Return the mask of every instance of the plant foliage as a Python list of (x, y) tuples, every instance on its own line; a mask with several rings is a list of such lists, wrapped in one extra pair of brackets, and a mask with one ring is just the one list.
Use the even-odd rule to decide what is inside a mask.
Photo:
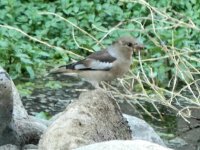
[[(195, 77), (191, 72), (197, 72), (200, 66), (199, 59), (199, 32), (200, 18), (199, 14), (200, 2), (193, 0), (182, 0), (178, 1), (166, 0), (159, 1), (153, 0), (146, 1), (140, 0), (123, 0), (119, 1), (113, 0), (96, 0), (92, 1), (86, 0), (61, 0), (57, 1), (39, 0), (30, 1), (18, 0), (2, 0), (0, 4), (0, 64), (11, 74), (12, 78), (17, 79), (24, 77), (34, 78), (45, 73), (45, 70), (54, 65), (69, 62), (73, 59), (79, 59), (78, 56), (82, 57), (90, 53), (91, 49), (96, 51), (109, 44), (115, 39), (121, 35), (127, 33), (139, 38), (145, 45), (146, 49), (142, 57), (143, 69), (148, 78), (153, 79), (156, 84), (166, 87), (170, 80), (175, 76), (180, 80), (189, 82)], [(141, 71), (140, 67), (136, 68), (139, 64), (137, 57), (132, 71), (136, 73)], [(51, 13), (67, 18), (65, 20)], [(49, 46), (37, 41), (37, 40), (46, 42)], [(31, 39), (29, 36), (36, 38), (38, 40)], [(24, 32), (26, 35), (16, 29)], [(8, 28), (11, 26), (15, 29)], [(51, 12), (45, 14), (44, 12)]]

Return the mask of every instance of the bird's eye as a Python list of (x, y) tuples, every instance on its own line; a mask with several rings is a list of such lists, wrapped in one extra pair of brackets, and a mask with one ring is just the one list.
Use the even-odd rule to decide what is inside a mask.
[(134, 45), (131, 43), (127, 43), (127, 46), (132, 47)]

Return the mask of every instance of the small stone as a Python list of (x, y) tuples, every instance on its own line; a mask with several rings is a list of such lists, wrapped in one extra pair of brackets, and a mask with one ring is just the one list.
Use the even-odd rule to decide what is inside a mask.
[(46, 95), (44, 94), (40, 94), (36, 96), (42, 98), (46, 97)]
[(40, 103), (47, 103), (47, 99), (46, 98), (42, 98), (40, 101)]

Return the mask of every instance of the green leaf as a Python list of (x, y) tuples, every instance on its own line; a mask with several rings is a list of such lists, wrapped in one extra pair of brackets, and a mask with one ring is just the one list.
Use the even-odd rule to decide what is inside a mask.
[(42, 112), (38, 113), (35, 115), (36, 118), (48, 120), (53, 116), (50, 116), (50, 114), (46, 112)]
[(80, 7), (76, 6), (75, 7), (74, 5), (73, 10), (76, 14), (78, 12)]
[(94, 49), (96, 51), (98, 51), (102, 48), (98, 45), (95, 45), (91, 48)]
[(0, 49), (5, 48), (9, 47), (8, 46), (8, 42), (6, 41), (0, 40)]
[(46, 88), (55, 89), (63, 88), (62, 87), (62, 86), (60, 82), (58, 81), (51, 81), (46, 84), (45, 85)]
[(31, 79), (34, 79), (35, 75), (35, 74), (31, 66), (27, 66), (25, 67)]
[(16, 56), (20, 58), (28, 58), (30, 57), (26, 54), (21, 53), (17, 53)]
[(19, 16), (17, 19), (17, 21), (22, 22), (20, 23), (25, 23), (29, 20), (28, 19), (26, 16), (22, 15), (23, 16)]
[(21, 73), (21, 63), (17, 63), (16, 66), (16, 71), (19, 73)]
[(28, 64), (33, 64), (33, 63), (30, 59), (22, 57), (20, 57), (20, 59), (23, 63)]
[(50, 55), (50, 54), (46, 52), (41, 51), (37, 54), (40, 56), (42, 56), (49, 57)]

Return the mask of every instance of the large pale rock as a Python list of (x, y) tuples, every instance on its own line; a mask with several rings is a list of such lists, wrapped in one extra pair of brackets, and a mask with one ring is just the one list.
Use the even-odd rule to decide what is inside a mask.
[(75, 149), (73, 150), (172, 150), (172, 149), (161, 146), (157, 144), (146, 141), (140, 140), (131, 140), (133, 141), (127, 140), (116, 140), (112, 141), (109, 141), (98, 143), (93, 144), (85, 146)]
[(124, 119), (116, 102), (112, 99), (104, 92), (101, 90), (96, 90), (92, 91), (86, 92), (80, 95), (78, 100), (68, 106), (66, 110), (60, 114), (58, 118), (54, 121), (46, 131), (39, 142), (39, 150), (70, 150), (81, 146), (103, 141), (113, 140), (120, 139), (131, 139), (131, 135), (129, 127), (126, 120)]
[(11, 144), (23, 146), (26, 143), (37, 143), (40, 137), (40, 136), (47, 127), (43, 124), (36, 121), (30, 117), (29, 116), (26, 111), (22, 103), (18, 92), (14, 84), (7, 73), (0, 67), (0, 145), (7, 144)]
[(144, 140), (159, 144), (160, 145), (161, 145), (165, 146), (164, 142), (162, 140), (150, 125), (143, 120), (136, 117), (124, 114), (123, 116), (127, 119), (129, 125), (132, 131), (132, 139), (135, 140)]

